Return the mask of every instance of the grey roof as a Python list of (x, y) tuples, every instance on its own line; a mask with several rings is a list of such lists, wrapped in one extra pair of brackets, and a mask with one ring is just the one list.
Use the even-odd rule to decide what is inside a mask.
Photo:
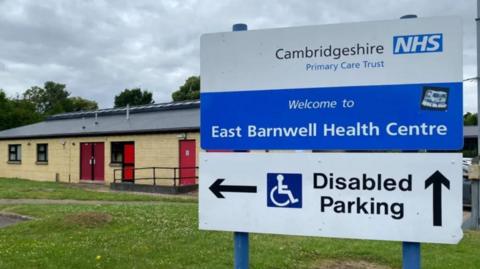
[(133, 107), (129, 109), (129, 120), (126, 116), (127, 108), (115, 109), (106, 109), (90, 112), (78, 112), (55, 115), (42, 122), (6, 130), (0, 132), (0, 139), (32, 138), (49, 137), (87, 136), (114, 134), (151, 133), (196, 130), (200, 129), (200, 118), (199, 101), (182, 102)]

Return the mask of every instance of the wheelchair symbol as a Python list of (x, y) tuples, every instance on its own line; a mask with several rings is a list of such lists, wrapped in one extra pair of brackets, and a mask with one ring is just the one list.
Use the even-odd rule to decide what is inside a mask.
[(301, 208), (301, 174), (268, 174), (268, 181), (269, 197), (268, 206), (273, 207), (290, 207)]

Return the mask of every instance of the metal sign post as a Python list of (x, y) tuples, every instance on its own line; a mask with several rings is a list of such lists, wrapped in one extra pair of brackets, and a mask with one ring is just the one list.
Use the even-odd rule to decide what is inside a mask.
[[(477, 170), (478, 166), (478, 160), (473, 159), (469, 170), (475, 169), (473, 174), (470, 170), (468, 178), (469, 178), (471, 185), (471, 215), (469, 219), (465, 221), (462, 227), (466, 229), (479, 229), (480, 219), (480, 175)], [(480, 113), (480, 80), (479, 82), (480, 74), (480, 8), (480, 0), (477, 0), (477, 16), (475, 20), (477, 37), (476, 35), (477, 53), (477, 73), (476, 77), (472, 78), (476, 81), (477, 85), (477, 118)], [(480, 125), (477, 119), (477, 159), (480, 158)]]
[[(234, 269), (249, 269), (249, 234), (244, 232), (234, 232)], [(232, 31), (236, 32), (239, 31), (248, 31), (248, 25), (239, 23), (241, 24), (234, 24), (232, 27)]]
[[(476, 28), (477, 62), (477, 74), (476, 78), (477, 88), (477, 125), (478, 129), (477, 136), (477, 156), (480, 156), (480, 124), (479, 120), (480, 110), (480, 79), (479, 81), (480, 73), (480, 12), (480, 1), (477, 0), (477, 9)], [(472, 180), (471, 183), (472, 194), (471, 199), (472, 206), (471, 209), (471, 216), (470, 220), (471, 228), (475, 229), (479, 229), (480, 215), (480, 180)]]
[[(403, 269), (420, 269), (421, 267), (421, 248), (420, 243), (412, 242), (403, 242), (402, 245), (402, 261), (403, 259), (402, 265)], [(416, 19), (417, 15), (412, 14), (408, 14), (401, 17), (400, 19)]]
[(420, 252), (421, 254), (420, 247), (421, 249), (420, 243), (410, 242), (403, 242), (402, 245), (402, 259), (403, 257), (402, 268), (405, 269), (420, 269), (421, 267), (421, 257)]

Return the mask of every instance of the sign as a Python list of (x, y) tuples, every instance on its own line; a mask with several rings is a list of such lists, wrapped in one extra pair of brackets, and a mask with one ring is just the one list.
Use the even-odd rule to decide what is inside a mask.
[(347, 238), (456, 244), (462, 237), (462, 159), (460, 153), (247, 153), (208, 153), (202, 152), (200, 156), (201, 160), (199, 199), (199, 229), (213, 230)]
[(463, 148), (462, 93), (462, 30), (460, 18), (451, 17), (431, 18), (314, 26), (209, 34), (202, 35), (201, 42), (201, 144), (203, 149), (220, 150), (279, 149), (406, 150), (457, 150)]

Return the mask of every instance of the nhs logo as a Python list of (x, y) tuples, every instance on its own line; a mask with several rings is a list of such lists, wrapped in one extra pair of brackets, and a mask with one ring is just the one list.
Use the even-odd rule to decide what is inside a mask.
[(427, 53), (432, 52), (443, 52), (443, 35), (439, 33), (433, 34), (408, 35), (402, 36), (393, 36), (393, 53), (396, 54)]

